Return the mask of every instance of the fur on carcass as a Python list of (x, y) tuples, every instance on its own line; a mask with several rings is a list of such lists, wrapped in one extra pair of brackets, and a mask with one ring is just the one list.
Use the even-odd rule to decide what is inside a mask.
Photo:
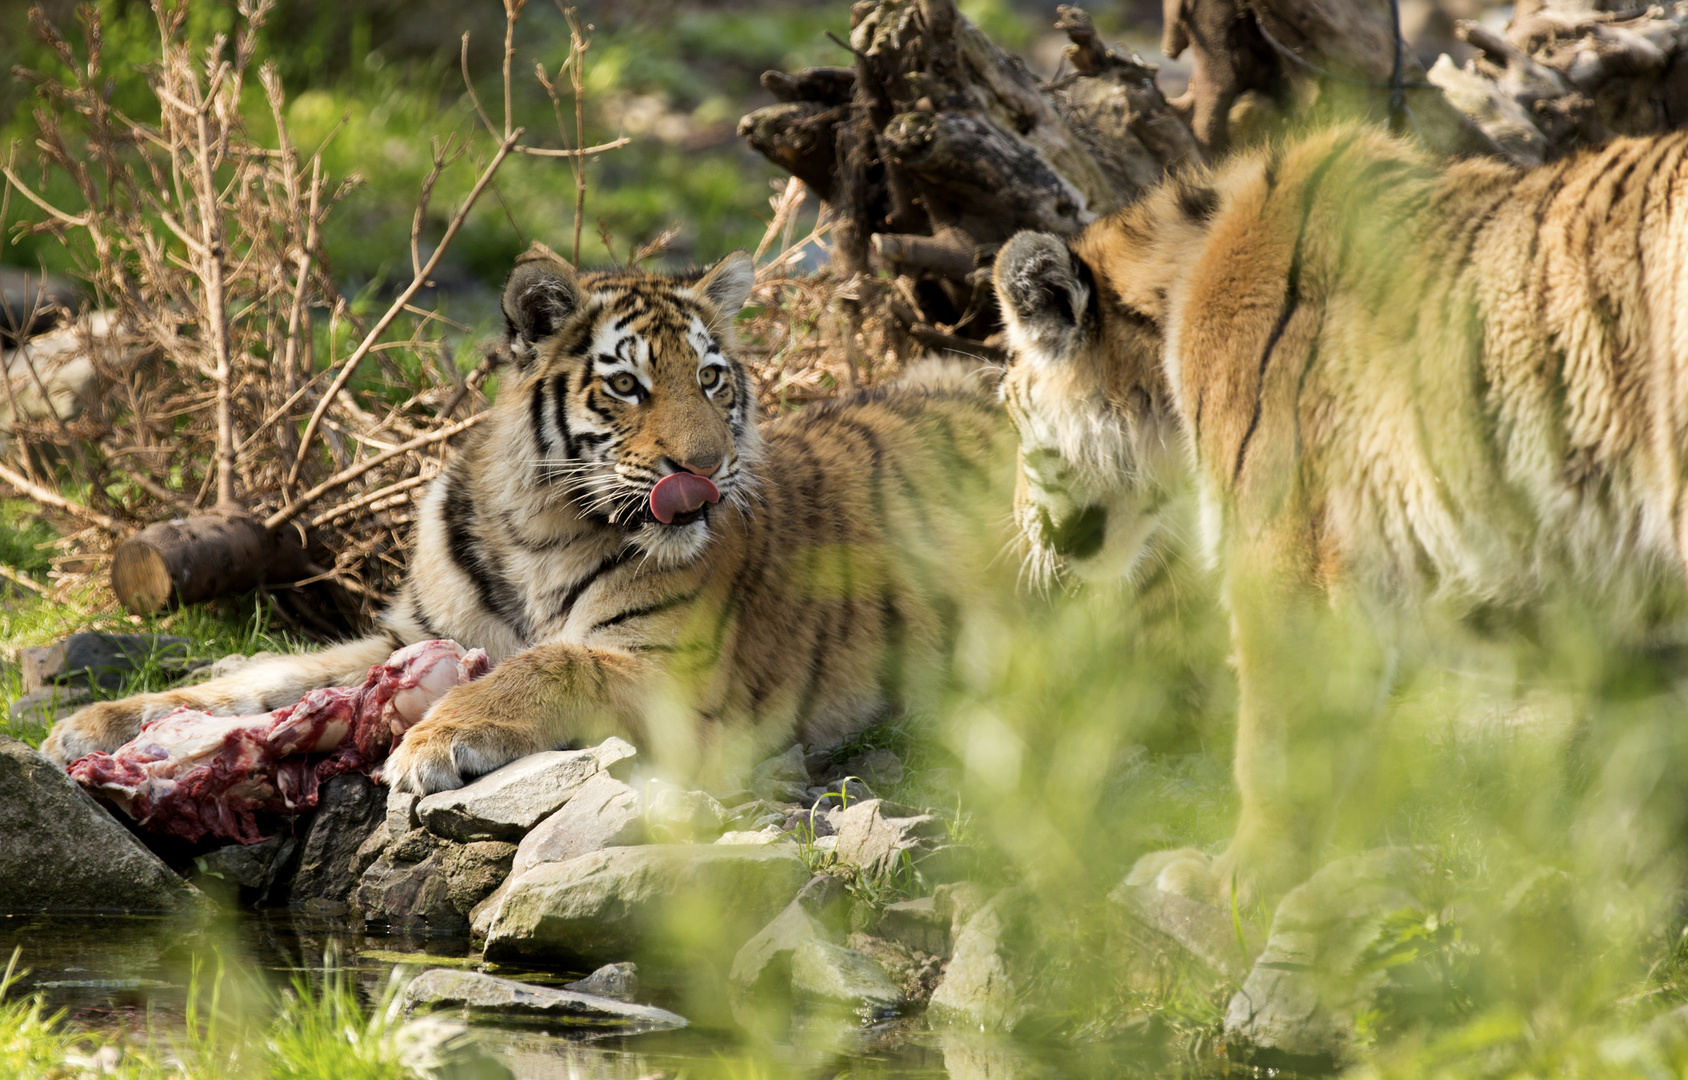
[(465, 650), (452, 640), (430, 640), (405, 647), (372, 669), (362, 686), (314, 689), (295, 704), (258, 716), (221, 717), (183, 707), (145, 724), (137, 737), (112, 753), (92, 753), (70, 764), (69, 774), (91, 792), (118, 806), (144, 828), (194, 841), (209, 835), (251, 844), (264, 839), (254, 816), (259, 813), (296, 814), (316, 806), (319, 786), (330, 777), (353, 771), (371, 772), (385, 759), (392, 746), (447, 690), (483, 675), (491, 666), (483, 649)]

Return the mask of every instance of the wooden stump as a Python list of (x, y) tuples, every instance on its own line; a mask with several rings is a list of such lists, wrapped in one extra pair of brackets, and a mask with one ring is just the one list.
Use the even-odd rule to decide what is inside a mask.
[(154, 524), (129, 537), (114, 553), (111, 575), (112, 588), (124, 607), (133, 614), (145, 614), (226, 594), (247, 591), (265, 584), (290, 583), (310, 576), (313, 563), (288, 531), (269, 532), (258, 519), (240, 514), (210, 514)]

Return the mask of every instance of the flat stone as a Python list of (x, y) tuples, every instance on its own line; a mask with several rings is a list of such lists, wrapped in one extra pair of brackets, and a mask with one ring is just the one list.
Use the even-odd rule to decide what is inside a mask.
[(586, 783), (572, 799), (523, 838), (506, 881), (470, 912), (470, 927), (473, 938), (484, 941), (511, 882), (535, 866), (572, 859), (604, 848), (642, 844), (646, 836), (642, 797), (631, 786), (607, 773), (599, 773)]
[(1407, 847), (1376, 849), (1330, 863), (1283, 897), (1275, 913), (1266, 946), (1227, 1009), (1223, 1031), (1263, 1063), (1325, 1068), (1343, 1061), (1350, 1052), (1355, 1013), (1366, 1008), (1389, 976), (1386, 970), (1368, 969), (1360, 962), (1387, 916), (1403, 910), (1422, 912), (1425, 908), (1417, 894), (1428, 883), (1428, 865), (1420, 855)]
[(903, 994), (878, 963), (858, 952), (817, 938), (810, 938), (797, 945), (791, 959), (791, 985), (794, 995), (801, 999), (847, 1008), (869, 1019), (876, 1019), (895, 1012), (903, 1002)]
[(547, 751), (528, 755), (476, 779), (462, 788), (435, 793), (420, 800), (415, 811), (423, 824), (437, 835), (457, 841), (500, 840), (517, 841), (570, 800), (594, 776), (603, 771), (625, 775), (637, 751), (622, 739), (612, 737), (596, 748), (568, 751)]
[(567, 990), (630, 1002), (637, 994), (639, 983), (636, 964), (632, 962), (622, 962), (601, 966), (585, 979), (565, 984)]
[(440, 968), (423, 972), (404, 990), (403, 1007), (408, 1011), (423, 1006), (445, 1009), (459, 1009), (469, 1015), (496, 1015), (552, 1018), (567, 1021), (573, 1026), (632, 1031), (670, 1030), (687, 1026), (685, 1018), (664, 1009), (622, 1001), (599, 995), (537, 986), (475, 972)]
[(0, 912), (179, 912), (203, 910), (206, 900), (201, 892), (183, 881), (74, 782), (57, 764), (19, 740), (0, 735)]
[(298, 905), (311, 898), (347, 902), (368, 864), (367, 855), (359, 856), (365, 842), (385, 821), (386, 791), (360, 774), (348, 773), (330, 778), (322, 786), (317, 807), (303, 839), (298, 869), (290, 887), (289, 900)]
[(188, 638), (165, 635), (128, 634), (85, 632), (71, 635), (51, 646), (26, 648), (19, 651), (19, 665), (25, 692), (38, 690), (51, 684), (99, 686), (111, 691), (120, 688), (128, 677), (151, 662), (185, 673), (190, 645)]
[(627, 784), (606, 773), (599, 773), (588, 780), (562, 808), (543, 821), (522, 839), (512, 870), (512, 875), (519, 875), (541, 864), (565, 861), (608, 847), (639, 844), (644, 838), (643, 805), (639, 793)]
[(786, 838), (786, 834), (778, 826), (770, 825), (758, 830), (750, 831), (731, 831), (724, 833), (713, 842), (717, 844), (735, 844), (759, 846), (778, 842)]
[(947, 833), (947, 825), (939, 816), (928, 814), (907, 814), (905, 809), (877, 798), (849, 804), (834, 820), (838, 838), (836, 852), (841, 861), (873, 873), (883, 873), (892, 868), (906, 852), (913, 859), (929, 854), (938, 847)]
[[(810, 875), (797, 854), (774, 847), (699, 845), (654, 845), (611, 848), (567, 861), (540, 865), (513, 879), (491, 923), (484, 948), (487, 960), (526, 959), (600, 962), (645, 952), (669, 957), (735, 950), (796, 895)], [(707, 941), (699, 938), (701, 927), (708, 927)]]

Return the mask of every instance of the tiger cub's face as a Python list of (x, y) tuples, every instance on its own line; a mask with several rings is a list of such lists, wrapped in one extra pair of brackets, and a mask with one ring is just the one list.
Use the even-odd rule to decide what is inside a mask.
[(502, 297), (511, 350), (520, 368), (519, 396), (527, 409), (536, 484), (572, 502), (580, 513), (626, 531), (632, 543), (666, 566), (696, 558), (708, 540), (711, 516), (733, 505), (745, 510), (755, 482), (753, 470), (758, 448), (754, 397), (747, 374), (736, 356), (731, 324), (755, 281), (750, 257), (738, 251), (693, 280), (632, 271), (576, 275), (571, 266), (548, 254), (523, 257), (511, 275)]
[(1160, 330), (1153, 318), (1127, 308), (1116, 294), (1100, 290), (1089, 266), (1057, 236), (1020, 232), (998, 254), (993, 277), (1006, 328), (1011, 361), (1002, 383), (1003, 399), (1020, 439), (1015, 516), (1031, 575), (1040, 585), (1069, 573), (1088, 581), (1114, 580), (1131, 572), (1157, 526), (1156, 510), (1165, 496), (1162, 482), (1169, 441), (1165, 394), (1159, 391)]

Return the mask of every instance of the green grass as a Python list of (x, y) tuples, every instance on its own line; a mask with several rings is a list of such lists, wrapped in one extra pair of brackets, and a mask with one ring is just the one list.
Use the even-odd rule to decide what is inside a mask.
[(0, 979), (0, 1080), (69, 1080), (92, 1075), (130, 1080), (416, 1080), (420, 1075), (402, 1060), (404, 1040), (396, 997), (404, 974), (398, 969), (372, 1004), (363, 1006), (345, 972), (330, 959), (317, 982), (297, 977), (291, 987), (278, 993), (226, 969), (214, 952), (210, 961), (193, 960), (184, 1019), (179, 1026), (150, 1021), (143, 1038), (121, 1038), (76, 1030), (61, 1012), (49, 1012), (39, 995), (19, 998), (9, 993), (21, 976), (18, 950)]
[[(153, 633), (185, 637), (191, 643), (186, 661), (193, 666), (237, 653), (247, 655), (261, 651), (298, 652), (311, 646), (271, 627), (269, 603), (259, 594), (226, 597), (210, 604), (195, 605), (156, 617), (136, 618), (84, 596), (62, 604), (15, 589), (14, 595), (0, 601), (0, 656), (15, 657), (20, 648), (49, 645), (75, 632), (94, 631), (117, 633)], [(172, 656), (168, 665), (152, 655), (115, 688), (94, 687), (95, 700), (163, 689), (182, 679), (179, 657)], [(12, 663), (0, 664), (0, 705), (9, 710), (0, 713), (0, 732), (38, 747), (50, 728), (10, 716), (9, 706), (24, 693), (20, 669)], [(0, 523), (0, 549), (19, 534)]]

